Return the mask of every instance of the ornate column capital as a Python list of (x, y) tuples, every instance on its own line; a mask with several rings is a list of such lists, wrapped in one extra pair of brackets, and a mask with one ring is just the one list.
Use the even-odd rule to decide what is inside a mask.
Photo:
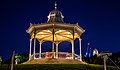
[(29, 39), (31, 43), (32, 39), (32, 38)]
[(81, 41), (82, 40), (79, 36), (79, 40)]
[(40, 46), (41, 45), (43, 41), (39, 41)]

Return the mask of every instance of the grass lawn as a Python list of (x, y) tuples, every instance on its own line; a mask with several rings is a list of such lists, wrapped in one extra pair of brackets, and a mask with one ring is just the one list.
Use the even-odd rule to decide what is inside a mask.
[[(48, 63), (50, 64), (22, 64), (14, 65), (14, 70), (103, 70), (103, 65), (87, 64), (52, 64)], [(1, 65), (0, 68), (0, 70), (8, 70), (7, 67), (8, 69), (8, 65)], [(112, 66), (107, 66), (107, 70), (117, 70), (117, 68)]]

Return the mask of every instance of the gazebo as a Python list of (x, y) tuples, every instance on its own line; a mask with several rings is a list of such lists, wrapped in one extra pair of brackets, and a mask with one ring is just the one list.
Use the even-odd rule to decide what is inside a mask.
[[(61, 12), (57, 9), (57, 5), (55, 2), (55, 9), (49, 13), (48, 17), (48, 21), (44, 23), (36, 24), (34, 24), (30, 23), (30, 25), (28, 29), (26, 30), (28, 34), (29, 32), (30, 36), (30, 42), (29, 57), (29, 62), (30, 60), (39, 59), (45, 59), (52, 58), (57, 59), (64, 58), (62, 59), (77, 60), (82, 61), (81, 41), (81, 39), (82, 41), (81, 36), (83, 32), (84, 34), (85, 30), (81, 28), (78, 24), (78, 23), (75, 24), (65, 23), (63, 19), (64, 17)], [(71, 53), (65, 52), (59, 52), (58, 47), (59, 43), (64, 41), (68, 41), (71, 42), (72, 46), (72, 50)], [(41, 50), (41, 44), (46, 41), (51, 41), (52, 43), (52, 52), (41, 52), (42, 48)], [(77, 37), (79, 40), (80, 54), (75, 54), (74, 49), (74, 41)], [(39, 53), (36, 53), (36, 40), (40, 41), (39, 42)], [(54, 43), (56, 45), (56, 49), (54, 49), (55, 45), (54, 47)], [(34, 44), (32, 47), (32, 40), (33, 40), (33, 44)], [(33, 50), (33, 54), (31, 54), (31, 51)], [(32, 48), (33, 47), (35, 48), (32, 49)]]

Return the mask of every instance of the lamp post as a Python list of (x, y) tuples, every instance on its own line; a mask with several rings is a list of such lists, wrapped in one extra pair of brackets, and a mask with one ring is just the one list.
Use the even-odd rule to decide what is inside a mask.
[(15, 58), (15, 64), (18, 64), (21, 60), (22, 57), (20, 55), (16, 55)]
[(104, 60), (104, 70), (106, 70), (106, 60), (109, 58), (107, 57), (112, 55), (112, 53), (108, 52), (102, 52), (102, 54), (101, 52), (99, 56), (101, 56)]

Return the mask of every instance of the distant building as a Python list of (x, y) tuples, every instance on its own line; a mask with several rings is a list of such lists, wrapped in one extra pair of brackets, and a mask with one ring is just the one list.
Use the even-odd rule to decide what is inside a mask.
[(91, 50), (92, 50), (90, 46), (90, 43), (87, 43), (87, 48), (86, 52), (85, 57), (91, 57)]
[(94, 49), (93, 52), (93, 56), (96, 55), (98, 55), (99, 54), (97, 49)]
[(93, 56), (92, 55), (91, 52), (92, 50), (90, 46), (89, 53), (89, 57)]

